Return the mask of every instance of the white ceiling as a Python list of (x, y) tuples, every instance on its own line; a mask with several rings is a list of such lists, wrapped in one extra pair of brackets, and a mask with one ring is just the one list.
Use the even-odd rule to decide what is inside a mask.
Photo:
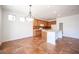
[[(36, 18), (45, 19), (50, 19), (62, 17), (69, 16), (77, 14), (79, 14), (79, 5), (32, 5), (32, 9), (31, 7), (32, 11), (32, 16)], [(4, 5), (3, 8), (7, 10), (11, 10), (10, 11), (23, 13), (27, 15), (29, 10), (28, 8), (29, 8), (28, 4), (25, 9), (25, 6), (18, 6), (14, 5), (16, 6), (8, 5)]]

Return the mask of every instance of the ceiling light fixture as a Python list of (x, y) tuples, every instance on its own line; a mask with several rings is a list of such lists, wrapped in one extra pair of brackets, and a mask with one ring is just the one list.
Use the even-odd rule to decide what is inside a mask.
[(28, 20), (29, 22), (34, 20), (32, 16), (32, 14), (31, 9), (32, 5), (29, 5), (29, 13), (26, 18), (27, 22)]

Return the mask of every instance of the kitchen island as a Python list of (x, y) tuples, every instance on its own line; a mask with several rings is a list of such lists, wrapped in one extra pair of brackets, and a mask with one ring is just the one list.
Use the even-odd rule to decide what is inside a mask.
[(45, 39), (46, 39), (47, 43), (54, 44), (55, 45), (56, 44), (56, 40), (59, 38), (62, 38), (62, 31), (58, 31), (54, 30), (50, 29), (52, 30), (46, 30), (42, 29), (42, 38)]

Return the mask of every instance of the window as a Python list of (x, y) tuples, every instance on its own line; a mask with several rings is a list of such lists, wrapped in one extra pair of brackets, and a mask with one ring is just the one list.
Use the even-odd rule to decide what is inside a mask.
[(23, 22), (25, 22), (25, 18), (24, 17), (20, 17), (20, 21)]
[(13, 15), (8, 15), (8, 20), (11, 21), (15, 21), (15, 16)]

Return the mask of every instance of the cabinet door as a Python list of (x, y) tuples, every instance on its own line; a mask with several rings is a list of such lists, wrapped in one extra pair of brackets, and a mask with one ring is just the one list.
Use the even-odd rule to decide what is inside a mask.
[(56, 24), (56, 21), (51, 21), (51, 24)]
[(51, 29), (51, 22), (48, 22), (47, 25), (47, 27)]
[(41, 37), (41, 30), (37, 29), (34, 29), (33, 32), (33, 36)]
[(38, 24), (37, 20), (35, 19), (33, 23), (33, 26), (37, 26)]
[(42, 39), (45, 41), (47, 41), (47, 32), (43, 31), (42, 32)]

